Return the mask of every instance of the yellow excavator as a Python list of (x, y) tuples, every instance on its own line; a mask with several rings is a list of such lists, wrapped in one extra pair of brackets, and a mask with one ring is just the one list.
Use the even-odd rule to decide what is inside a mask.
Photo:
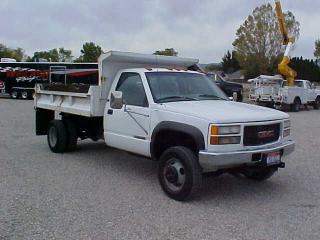
[(288, 65), (290, 62), (290, 53), (292, 49), (295, 42), (295, 38), (289, 36), (287, 26), (285, 20), (284, 13), (283, 15), (281, 4), (279, 0), (275, 0), (275, 6), (276, 4), (275, 11), (276, 9), (277, 18), (279, 23), (279, 27), (283, 37), (283, 45), (286, 45), (286, 48), (283, 59), (279, 65), (278, 64), (278, 69), (281, 74), (285, 76), (287, 80), (288, 86), (294, 86), (294, 82), (296, 75), (297, 77), (297, 72), (292, 69)]

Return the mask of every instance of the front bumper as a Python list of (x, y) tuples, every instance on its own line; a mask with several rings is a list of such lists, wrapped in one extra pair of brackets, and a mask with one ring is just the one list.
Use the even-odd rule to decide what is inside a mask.
[[(246, 150), (234, 152), (225, 152), (221, 153), (202, 151), (199, 152), (199, 163), (205, 172), (208, 171), (216, 171), (220, 169), (224, 169), (231, 168), (243, 165), (253, 165), (261, 163), (263, 154), (265, 154), (280, 151), (283, 157), (293, 152), (295, 147), (295, 142), (291, 140), (284, 142), (279, 144), (266, 147), (262, 147), (258, 149)], [(259, 159), (259, 154), (262, 158)]]

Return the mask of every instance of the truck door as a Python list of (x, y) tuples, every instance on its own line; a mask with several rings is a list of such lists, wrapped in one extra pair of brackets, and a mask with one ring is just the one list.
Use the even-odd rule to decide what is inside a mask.
[(315, 90), (316, 89), (312, 88), (312, 84), (308, 81), (306, 81), (306, 86), (307, 92), (308, 102), (312, 102), (315, 101), (316, 95)]
[(124, 105), (122, 109), (111, 109), (109, 100), (105, 110), (104, 125), (104, 134), (107, 145), (150, 157), (150, 128), (150, 114), (149, 105), (141, 77), (138, 73), (128, 72), (122, 73), (116, 86), (113, 90), (121, 91), (123, 95)]

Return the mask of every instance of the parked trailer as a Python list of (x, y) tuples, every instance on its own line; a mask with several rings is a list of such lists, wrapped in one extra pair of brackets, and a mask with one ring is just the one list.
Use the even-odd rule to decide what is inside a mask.
[[(198, 60), (183, 58), (129, 53), (112, 51), (102, 55), (99, 59), (99, 86), (90, 86), (89, 91), (73, 92), (46, 90), (42, 84), (37, 85), (35, 97), (36, 121), (36, 135), (47, 135), (48, 145), (52, 152), (59, 153), (76, 150), (78, 139), (90, 138), (94, 140), (104, 139), (106, 145), (149, 158), (158, 162), (158, 176), (161, 187), (168, 196), (177, 200), (184, 200), (195, 194), (201, 186), (202, 174), (209, 172), (219, 173), (238, 172), (253, 180), (264, 180), (272, 176), (278, 169), (284, 167), (283, 157), (293, 152), (295, 143), (290, 138), (290, 122), (288, 114), (275, 110), (231, 101), (205, 74), (196, 71)], [(61, 119), (56, 119), (57, 113), (61, 114)]]
[(66, 82), (76, 84), (85, 84), (89, 86), (91, 84), (98, 84), (98, 64), (93, 63), (61, 63), (39, 62), (0, 62), (0, 93), (9, 95), (12, 99), (32, 99), (34, 94), (35, 83), (49, 83), (52, 79), (52, 83), (59, 84), (65, 83)]

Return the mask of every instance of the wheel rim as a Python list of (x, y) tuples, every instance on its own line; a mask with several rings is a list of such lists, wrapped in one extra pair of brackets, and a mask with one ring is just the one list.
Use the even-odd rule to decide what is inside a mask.
[(49, 142), (50, 146), (54, 147), (57, 143), (58, 139), (57, 136), (57, 132), (55, 128), (56, 127), (51, 127), (49, 130), (48, 136), (49, 140)]
[(28, 93), (26, 92), (22, 92), (21, 95), (22, 98), (25, 99), (28, 97)]
[(182, 163), (179, 159), (173, 158), (167, 161), (164, 168), (163, 173), (165, 183), (170, 191), (175, 192), (180, 191), (183, 187), (185, 183), (186, 180), (185, 169)]
[(17, 94), (18, 95), (16, 91), (13, 91), (11, 94), (12, 98), (17, 98)]

